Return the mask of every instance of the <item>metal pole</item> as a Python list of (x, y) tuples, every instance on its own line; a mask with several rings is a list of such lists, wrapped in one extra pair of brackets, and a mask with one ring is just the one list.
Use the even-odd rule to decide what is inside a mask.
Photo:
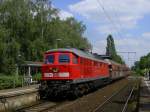
[(19, 66), (20, 65), (16, 64), (16, 71), (15, 78), (15, 82), (18, 82), (19, 70)]
[(31, 74), (31, 67), (29, 65), (28, 70), (28, 75), (30, 78)]
[(136, 52), (119, 52), (117, 53), (127, 54), (128, 55), (127, 59), (128, 61), (128, 65), (130, 61), (132, 61), (130, 57), (130, 54), (135, 54), (135, 56), (133, 56), (135, 60)]
[(56, 50), (59, 46), (59, 41), (60, 41), (62, 40), (58, 38), (57, 40), (56, 38)]
[(29, 84), (33, 83), (32, 82), (32, 78), (31, 71), (31, 66), (28, 67), (28, 72)]

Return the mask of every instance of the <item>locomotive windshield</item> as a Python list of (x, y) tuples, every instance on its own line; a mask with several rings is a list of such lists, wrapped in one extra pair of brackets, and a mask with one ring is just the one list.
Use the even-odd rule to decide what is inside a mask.
[(55, 59), (54, 55), (47, 55), (46, 57), (45, 64), (50, 64), (54, 63), (54, 57)]
[(70, 62), (70, 58), (69, 54), (60, 54), (59, 57), (59, 63), (69, 63)]

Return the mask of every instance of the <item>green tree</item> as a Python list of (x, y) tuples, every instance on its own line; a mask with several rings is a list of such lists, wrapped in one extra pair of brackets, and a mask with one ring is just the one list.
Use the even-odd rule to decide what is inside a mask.
[(147, 54), (147, 55), (140, 57), (140, 60), (135, 62), (133, 67), (132, 68), (135, 72), (136, 70), (136, 73), (143, 75), (145, 71), (146, 72), (150, 70), (150, 53)]
[(118, 54), (116, 52), (114, 40), (112, 36), (113, 35), (108, 35), (107, 40), (106, 54), (106, 55), (111, 56)]
[[(85, 25), (81, 22), (78, 21), (74, 18), (69, 18), (65, 20), (61, 20), (59, 16), (58, 15), (59, 10), (55, 8), (52, 8), (50, 0), (3, 0), (0, 4), (0, 64), (0, 72), (8, 73), (15, 72), (12, 70), (18, 62), (18, 56), (21, 55), (21, 62), (25, 61), (23, 60), (30, 61), (42, 61), (43, 55), (44, 52), (49, 49), (55, 48), (56, 43), (56, 39), (60, 38), (61, 40), (59, 44), (59, 47), (64, 47), (68, 46), (72, 47), (77, 48), (91, 49), (92, 47), (87, 38), (83, 36), (84, 32), (86, 29)], [(9, 71), (8, 68), (12, 68)]]
[(113, 60), (119, 63), (124, 64), (125, 64), (125, 63), (119, 55), (117, 54), (115, 46), (114, 40), (112, 36), (113, 35), (108, 35), (107, 40), (106, 53), (106, 55), (110, 56), (112, 59)]

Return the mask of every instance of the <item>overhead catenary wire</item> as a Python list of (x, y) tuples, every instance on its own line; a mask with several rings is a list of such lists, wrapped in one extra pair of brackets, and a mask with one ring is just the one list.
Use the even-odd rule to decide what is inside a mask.
[(107, 12), (105, 9), (105, 8), (101, 2), (99, 1), (101, 0), (97, 0), (97, 2), (100, 7), (103, 11), (106, 17), (110, 22), (113, 27), (116, 31), (116, 34), (120, 37), (122, 37), (121, 33), (120, 33), (118, 28), (115, 23), (111, 17)]
[[(114, 13), (115, 17), (118, 18), (119, 18), (119, 17), (115, 8), (113, 7), (112, 6)], [(119, 21), (115, 22), (119, 24), (117, 25), (119, 25), (121, 29), (123, 29), (123, 25), (121, 23), (120, 19), (117, 20)]]
[[(114, 21), (117, 23), (115, 24), (119, 24), (117, 25), (121, 28), (119, 29), (123, 29), (123, 25), (121, 23), (121, 19), (120, 21), (119, 17), (116, 7), (113, 7), (113, 5), (111, 3), (112, 8), (111, 6), (112, 9), (114, 13), (115, 18), (118, 18), (118, 21)], [(103, 0), (101, 0), (101, 1), (102, 1)]]
[[(99, 9), (100, 7), (103, 11), (106, 17), (111, 24), (114, 29), (116, 30), (116, 34), (121, 38), (123, 37), (120, 31), (122, 31), (120, 30), (124, 28), (123, 27), (121, 23), (120, 19), (117, 20), (119, 21), (114, 21), (113, 19), (105, 9), (103, 2), (103, 0), (97, 0), (97, 2), (99, 6)], [(115, 19), (116, 18), (120, 18), (119, 17), (116, 10), (114, 7), (113, 7), (111, 7), (113, 11)], [(136, 58), (136, 52), (129, 52), (128, 51), (128, 56), (130, 53), (131, 53), (135, 54), (134, 58), (135, 56)], [(130, 61), (131, 61), (129, 57), (129, 55), (128, 57), (128, 64), (129, 62)], [(114, 5), (109, 4), (112, 6)]]

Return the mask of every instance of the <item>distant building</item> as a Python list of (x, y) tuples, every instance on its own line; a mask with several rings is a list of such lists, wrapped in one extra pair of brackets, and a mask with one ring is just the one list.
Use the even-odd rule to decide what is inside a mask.
[(28, 76), (32, 76), (30, 75), (35, 74), (41, 72), (41, 67), (43, 63), (44, 62), (36, 62), (30, 61), (25, 61), (25, 63), (20, 65), (22, 66), (19, 67), (19, 69), (20, 73), (23, 74), (27, 75)]
[(24, 76), (24, 82), (29, 84), (32, 83), (33, 83), (32, 77), (34, 74), (41, 73), (41, 67), (43, 63), (44, 62), (37, 62), (29, 61), (25, 61), (24, 63), (19, 66), (18, 72), (19, 74)]

